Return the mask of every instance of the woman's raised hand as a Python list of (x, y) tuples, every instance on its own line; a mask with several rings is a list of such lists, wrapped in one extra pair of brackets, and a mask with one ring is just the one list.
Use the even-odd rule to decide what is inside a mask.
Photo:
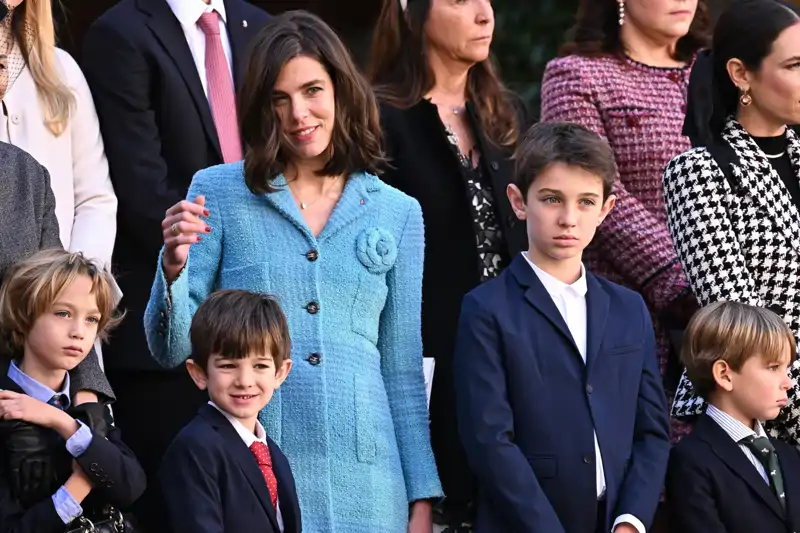
[(184, 267), (187, 261), (190, 247), (201, 240), (201, 234), (208, 234), (212, 229), (202, 220), (210, 214), (205, 207), (205, 197), (201, 195), (196, 197), (193, 201), (183, 200), (168, 209), (162, 224), (163, 240), (165, 247), (162, 259), (162, 265), (165, 276), (168, 282), (174, 281)]

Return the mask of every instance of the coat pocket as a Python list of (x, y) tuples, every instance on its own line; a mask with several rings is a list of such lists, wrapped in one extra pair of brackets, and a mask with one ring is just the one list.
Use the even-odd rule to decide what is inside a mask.
[(537, 479), (550, 479), (556, 477), (557, 473), (557, 459), (553, 456), (545, 456), (537, 455), (535, 456), (526, 456), (527, 460), (534, 472)]
[(377, 346), (379, 331), (380, 317), (386, 302), (388, 288), (383, 274), (373, 274), (364, 270), (360, 275), (358, 285), (351, 309), (351, 327), (354, 332), (362, 336)]
[(354, 377), (355, 415), (355, 426), (357, 458), (359, 462), (366, 463), (374, 463), (377, 455), (377, 445), (375, 435), (376, 429), (373, 419), (372, 406), (374, 401), (370, 396), (364, 375), (357, 373)]

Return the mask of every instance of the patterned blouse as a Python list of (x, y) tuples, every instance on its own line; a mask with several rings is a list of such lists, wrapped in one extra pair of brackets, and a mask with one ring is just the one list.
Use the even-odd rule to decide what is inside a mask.
[(508, 262), (503, 252), (504, 248), (504, 238), (495, 214), (495, 203), (494, 194), (490, 181), (484, 177), (484, 172), (481, 158), (473, 163), (473, 151), (465, 155), (460, 151), (458, 138), (456, 134), (449, 126), (445, 124), (448, 140), (460, 162), (466, 186), (476, 239), (477, 249), (480, 262), (480, 281), (484, 282), (497, 276)]

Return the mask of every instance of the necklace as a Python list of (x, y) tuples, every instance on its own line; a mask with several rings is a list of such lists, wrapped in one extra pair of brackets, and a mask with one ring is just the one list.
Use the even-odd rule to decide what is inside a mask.
[(451, 110), (454, 115), (458, 115), (462, 113), (465, 109), (465, 106), (458, 106), (460, 107), (455, 107), (451, 108)]
[(784, 156), (785, 155), (785, 151), (783, 151), (777, 154), (766, 154), (765, 152), (766, 157), (770, 159), (777, 159)]
[(317, 198), (310, 202), (306, 202), (300, 199), (290, 184), (289, 185), (289, 189), (294, 198), (297, 200), (300, 205), (301, 210), (305, 210), (312, 206), (324, 197), (326, 197), (331, 188), (337, 183), (341, 176), (342, 175), (338, 175), (333, 181), (327, 191), (323, 190), (323, 192)]

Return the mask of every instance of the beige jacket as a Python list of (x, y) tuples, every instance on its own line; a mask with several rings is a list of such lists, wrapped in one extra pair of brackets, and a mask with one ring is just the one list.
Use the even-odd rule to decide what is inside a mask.
[(47, 129), (32, 75), (27, 68), (23, 70), (1, 102), (0, 117), (0, 139), (26, 151), (48, 170), (56, 203), (56, 212), (63, 246), (71, 251), (80, 251), (106, 265), (110, 264), (116, 232), (116, 219), (117, 201), (110, 178), (97, 116), (92, 97), (82, 72), (72, 57), (65, 51), (56, 48), (56, 60), (65, 82), (74, 92), (76, 101), (66, 129), (58, 138)]

